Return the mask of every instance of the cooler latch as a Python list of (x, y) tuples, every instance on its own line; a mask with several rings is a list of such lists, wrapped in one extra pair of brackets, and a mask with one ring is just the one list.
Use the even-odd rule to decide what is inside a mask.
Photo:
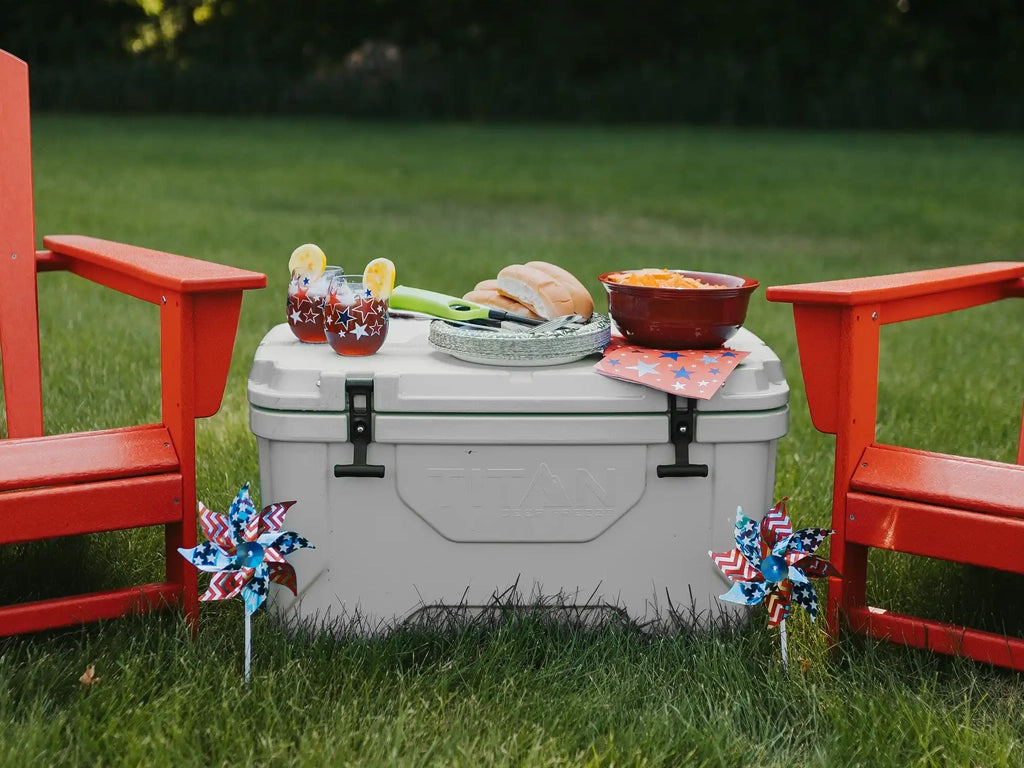
[(669, 395), (669, 438), (675, 447), (675, 464), (657, 465), (656, 470), (658, 478), (669, 477), (707, 477), (709, 472), (708, 464), (691, 464), (689, 460), (689, 446), (695, 434), (696, 400), (685, 397), (685, 408), (680, 409), (677, 404), (679, 398)]
[(345, 386), (346, 396), (346, 409), (348, 416), (348, 441), (353, 444), (353, 462), (348, 465), (334, 465), (334, 477), (368, 477), (383, 478), (385, 473), (385, 465), (371, 465), (366, 463), (367, 447), (372, 441), (373, 389), (373, 379), (348, 379)]

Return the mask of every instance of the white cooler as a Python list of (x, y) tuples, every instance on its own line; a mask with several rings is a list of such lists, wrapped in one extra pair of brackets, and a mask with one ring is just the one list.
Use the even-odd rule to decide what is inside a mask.
[(514, 594), (523, 602), (623, 612), (637, 622), (697, 621), (737, 609), (716, 599), (728, 586), (710, 560), (707, 550), (732, 547), (736, 507), (756, 517), (772, 505), (777, 440), (787, 432), (789, 390), (777, 355), (752, 333), (741, 329), (729, 345), (751, 353), (710, 400), (690, 400), (595, 373), (596, 357), (550, 367), (500, 367), (463, 362), (427, 343), (428, 321), (392, 319), (388, 338), (379, 353), (365, 357), (340, 357), (326, 345), (302, 345), (283, 324), (270, 330), (257, 349), (248, 384), (251, 428), (258, 442), (262, 502), (297, 500), (285, 523), (316, 546), (289, 558), (297, 571), (299, 596), (277, 587), (271, 593), (271, 610), (306, 624), (378, 632), (428, 611), (485, 608)]

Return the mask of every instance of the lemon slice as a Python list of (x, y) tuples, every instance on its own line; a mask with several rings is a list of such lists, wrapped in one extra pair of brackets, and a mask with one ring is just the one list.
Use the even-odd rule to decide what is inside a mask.
[(366, 266), (363, 276), (363, 282), (375, 297), (382, 299), (389, 299), (395, 284), (396, 272), (394, 263), (386, 258), (376, 258)]
[(326, 256), (319, 246), (311, 243), (298, 246), (291, 254), (288, 265), (290, 273), (300, 275), (314, 279), (323, 274), (326, 268)]

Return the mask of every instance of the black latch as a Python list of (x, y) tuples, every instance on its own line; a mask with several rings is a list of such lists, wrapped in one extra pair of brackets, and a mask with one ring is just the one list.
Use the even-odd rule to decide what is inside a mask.
[(348, 416), (348, 441), (353, 444), (353, 463), (348, 465), (334, 465), (334, 477), (367, 477), (384, 478), (385, 469), (384, 465), (371, 465), (366, 463), (367, 447), (372, 440), (373, 394), (373, 379), (351, 379), (346, 381), (346, 409)]
[(693, 398), (685, 398), (686, 407), (680, 410), (677, 405), (677, 397), (669, 395), (669, 436), (675, 447), (675, 464), (657, 465), (656, 470), (658, 478), (669, 477), (707, 477), (709, 472), (708, 464), (691, 464), (688, 455), (689, 444), (693, 440), (695, 428), (696, 402)]

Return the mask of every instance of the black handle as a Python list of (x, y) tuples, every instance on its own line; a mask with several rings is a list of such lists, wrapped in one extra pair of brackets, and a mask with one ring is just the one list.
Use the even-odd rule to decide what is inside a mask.
[(379, 465), (359, 464), (341, 465), (334, 465), (334, 476), (339, 478), (342, 477), (364, 477), (383, 478), (385, 475), (385, 465)]
[(689, 464), (685, 465), (673, 464), (668, 465), (657, 465), (656, 470), (658, 478), (687, 477), (707, 477), (709, 473), (708, 465), (700, 464)]

